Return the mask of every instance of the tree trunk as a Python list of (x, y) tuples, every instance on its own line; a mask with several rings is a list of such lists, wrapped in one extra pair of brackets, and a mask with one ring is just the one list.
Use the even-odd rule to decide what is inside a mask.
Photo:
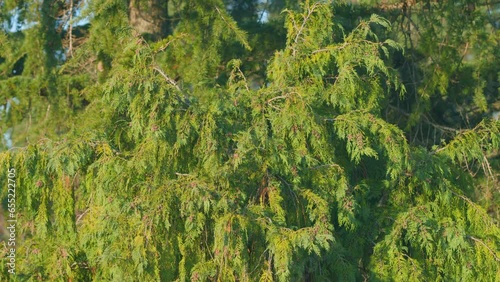
[(152, 40), (157, 40), (163, 37), (167, 34), (168, 22), (167, 24), (168, 10), (168, 1), (164, 0), (131, 0), (129, 7), (129, 15), (130, 25), (137, 31)]

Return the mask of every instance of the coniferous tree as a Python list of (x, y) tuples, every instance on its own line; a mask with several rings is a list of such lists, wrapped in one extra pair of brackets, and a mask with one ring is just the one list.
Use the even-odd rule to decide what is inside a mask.
[[(430, 106), (406, 108), (397, 104), (428, 105), (440, 94), (470, 96), (472, 92), (456, 93), (444, 82), (456, 65), (440, 54), (439, 65), (410, 57), (408, 50), (434, 56), (436, 46), (428, 39), (420, 39), (415, 50), (402, 43), (400, 29), (368, 8), (391, 18), (386, 8), (337, 4), (321, 1), (274, 1), (270, 4), (288, 8), (272, 22), (258, 22), (259, 2), (249, 1), (170, 1), (162, 10), (143, 18), (154, 18), (155, 25), (142, 30), (133, 24), (134, 7), (152, 8), (155, 1), (92, 0), (83, 13), (91, 23), (78, 39), (68, 30), (80, 1), (20, 5), (19, 15), (33, 25), (16, 32), (4, 30), (1, 36), (0, 94), (7, 100), (1, 113), (2, 131), (11, 128), (15, 148), (0, 152), (0, 185), (3, 199), (7, 199), (8, 168), (16, 169), (17, 241), (16, 276), (9, 275), (5, 262), (0, 267), (1, 280), (144, 281), (357, 281), (363, 279), (405, 281), (438, 280), (500, 280), (498, 215), (488, 213), (492, 203), (482, 201), (475, 186), (488, 188), (493, 194), (499, 165), (492, 157), (500, 144), (500, 122), (485, 118), (430, 146), (409, 137), (417, 125), (439, 112)], [(407, 66), (393, 66), (397, 55), (405, 61), (413, 59), (411, 69), (420, 69), (425, 80), (413, 90)], [(270, 43), (272, 36), (258, 34), (259, 27), (268, 32), (280, 30), (275, 24), (282, 21), (284, 28), (283, 43)], [(477, 88), (472, 102), (492, 99), (484, 88)], [(420, 16), (418, 21), (430, 35), (437, 23)], [(248, 15), (235, 10), (235, 2), (255, 5)], [(256, 72), (266, 80), (254, 90), (249, 77)], [(16, 3), (8, 1), (2, 8), (2, 19), (6, 19)], [(411, 117), (400, 122), (387, 110), (405, 112)], [(158, 23), (166, 14), (169, 32)], [(444, 4), (437, 7), (452, 13), (455, 6)], [(469, 68), (480, 70), (487, 67), (479, 61)], [(347, 11), (357, 11), (359, 18), (349, 19)], [(488, 43), (485, 56), (497, 52)], [(460, 35), (453, 36), (449, 42), (461, 42)], [(490, 78), (479, 75), (475, 83)], [(256, 55), (257, 64), (248, 59)]]

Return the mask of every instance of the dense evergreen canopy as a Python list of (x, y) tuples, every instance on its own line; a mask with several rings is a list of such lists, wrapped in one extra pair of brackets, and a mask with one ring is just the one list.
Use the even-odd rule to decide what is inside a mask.
[(500, 60), (500, 4), (482, 0), (437, 1), (189, 0), (58, 0), (24, 1), (6, 0), (0, 3), (0, 128), (4, 135), (0, 148), (0, 188), (2, 200), (2, 257), (8, 256), (9, 179), (16, 179), (16, 275), (10, 274), (6, 259), (0, 266), (0, 281), (453, 281), (500, 281), (500, 124), (498, 120)]

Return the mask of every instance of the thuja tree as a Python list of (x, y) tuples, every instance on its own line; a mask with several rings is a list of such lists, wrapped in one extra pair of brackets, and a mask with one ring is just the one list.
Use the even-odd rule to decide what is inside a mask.
[[(74, 106), (65, 107), (64, 100), (70, 101), (72, 95), (78, 87), (79, 76), (58, 78), (55, 68), (60, 62), (57, 52), (61, 50), (61, 39), (58, 35), (56, 29), (60, 27), (60, 23), (56, 23), (56, 7), (50, 5), (49, 1), (45, 1), (31, 12), (15, 9), (24, 5), (18, 1), (4, 1), (1, 6), (0, 18), (2, 22), (2, 30), (0, 34), (0, 92), (2, 96), (2, 104), (7, 111), (2, 110), (2, 134), (9, 129), (12, 134), (13, 141), (18, 144), (18, 138), (24, 141), (34, 141), (45, 132), (64, 131), (61, 119), (70, 115)], [(38, 124), (45, 117), (53, 117), (50, 123)], [(34, 25), (30, 28), (21, 33), (20, 28), (27, 25)], [(61, 89), (72, 89), (65, 95), (60, 95)], [(19, 19), (19, 23), (8, 21), (16, 15)], [(0, 147), (5, 148), (3, 141)], [(20, 131), (24, 134), (15, 134)], [(32, 117), (23, 120), (27, 116)], [(61, 83), (56, 84), (56, 80)]]
[(392, 107), (388, 111), (393, 117), (408, 133), (410, 142), (430, 146), (440, 143), (441, 139), (449, 139), (459, 129), (474, 127), (485, 116), (499, 110), (498, 74), (500, 70), (495, 62), (499, 56), (498, 39), (500, 35), (498, 21), (500, 14), (495, 5), (486, 1), (398, 1), (384, 1), (383, 5), (376, 1), (364, 0), (366, 4), (358, 7), (346, 6), (361, 13), (375, 10), (391, 20), (394, 28), (390, 37), (401, 43), (405, 49), (404, 55), (394, 56), (393, 60), (399, 68), (408, 91), (404, 100), (393, 98)]
[[(391, 29), (389, 22), (374, 14), (345, 34), (333, 23), (331, 5), (307, 0), (298, 11), (286, 10), (287, 46), (274, 55), (267, 68), (267, 85), (256, 91), (250, 87), (239, 58), (225, 62), (228, 47), (237, 43), (250, 50), (245, 33), (238, 28), (221, 1), (188, 1), (181, 8), (185, 16), (166, 39), (155, 42), (145, 40), (139, 32), (127, 28), (127, 6), (119, 2), (93, 1), (95, 23), (88, 39), (58, 71), (71, 78), (85, 63), (102, 61), (98, 75), (89, 74), (80, 92), (90, 103), (75, 113), (74, 125), (58, 137), (46, 138), (0, 154), (2, 188), (7, 186), (8, 168), (16, 169), (17, 244), (16, 276), (9, 275), (6, 263), (0, 267), (3, 280), (152, 281), (354, 281), (363, 279), (409, 281), (432, 280), (465, 280), (492, 281), (500, 278), (499, 224), (471, 197), (476, 180), (463, 166), (487, 165), (486, 155), (500, 146), (500, 124), (489, 119), (432, 149), (409, 144), (402, 129), (384, 119), (384, 111), (392, 94), (406, 95), (397, 72), (388, 65), (391, 55), (401, 47), (393, 40), (379, 40), (375, 31)], [(7, 189), (2, 189), (3, 200), (7, 198)]]
[[(500, 11), (497, 4), (487, 1), (378, 1), (364, 0), (362, 5), (335, 5), (336, 13), (347, 28), (353, 27), (353, 17), (344, 16), (349, 14), (363, 16), (370, 13), (378, 13), (389, 19), (393, 24), (393, 29), (387, 32), (377, 34), (382, 38), (387, 35), (403, 45), (403, 52), (395, 52), (391, 59), (401, 74), (402, 83), (406, 86), (407, 94), (401, 97), (395, 93), (391, 96), (384, 118), (388, 121), (397, 125), (404, 131), (409, 144), (430, 147), (449, 141), (466, 130), (476, 127), (484, 117), (497, 115), (500, 109), (499, 98), (499, 77), (500, 69), (498, 64), (500, 27)], [(464, 169), (475, 176), (474, 191), (471, 195), (474, 200), (486, 208), (492, 217), (498, 219), (500, 198), (498, 166), (498, 150), (490, 154), (485, 153), (481, 161), (474, 163), (462, 163)]]

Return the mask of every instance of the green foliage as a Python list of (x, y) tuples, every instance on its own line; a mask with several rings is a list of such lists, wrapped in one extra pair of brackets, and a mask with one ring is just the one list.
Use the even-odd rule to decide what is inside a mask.
[[(3, 32), (0, 37), (5, 59), (0, 65), (0, 95), (10, 101), (10, 110), (1, 110), (2, 128), (14, 128), (15, 148), (0, 152), (0, 187), (7, 187), (7, 169), (16, 168), (18, 218), (16, 278), (8, 275), (5, 263), (0, 268), (1, 280), (142, 281), (355, 281), (364, 279), (404, 281), (439, 280), (493, 281), (499, 277), (500, 235), (498, 220), (488, 212), (489, 205), (475, 199), (475, 185), (497, 185), (500, 122), (486, 119), (429, 148), (407, 140), (411, 126), (399, 124), (387, 112), (396, 99), (405, 99), (409, 90), (404, 71), (391, 65), (392, 58), (403, 51), (389, 21), (374, 13), (341, 32), (333, 12), (345, 6), (323, 1), (305, 1), (300, 5), (289, 0), (283, 16), (287, 34), (283, 49), (268, 58), (266, 84), (256, 90), (250, 83), (245, 56), (260, 46), (238, 24), (223, 1), (172, 1), (180, 18), (169, 37), (150, 42), (128, 26), (127, 1), (90, 1), (86, 15), (92, 15), (89, 34), (66, 60), (54, 61), (52, 55), (61, 47), (35, 50), (32, 41), (49, 42), (40, 26), (17, 33)], [(425, 70), (430, 79), (414, 92), (430, 101), (437, 91), (449, 96), (448, 72), (433, 72), (433, 67)], [(27, 54), (25, 69), (18, 77), (7, 74), (17, 61)], [(485, 93), (477, 87), (476, 100)], [(8, 198), (6, 189), (1, 190), (2, 199)], [(43, 10), (42, 17), (57, 13)], [(423, 107), (407, 115), (417, 115)]]

